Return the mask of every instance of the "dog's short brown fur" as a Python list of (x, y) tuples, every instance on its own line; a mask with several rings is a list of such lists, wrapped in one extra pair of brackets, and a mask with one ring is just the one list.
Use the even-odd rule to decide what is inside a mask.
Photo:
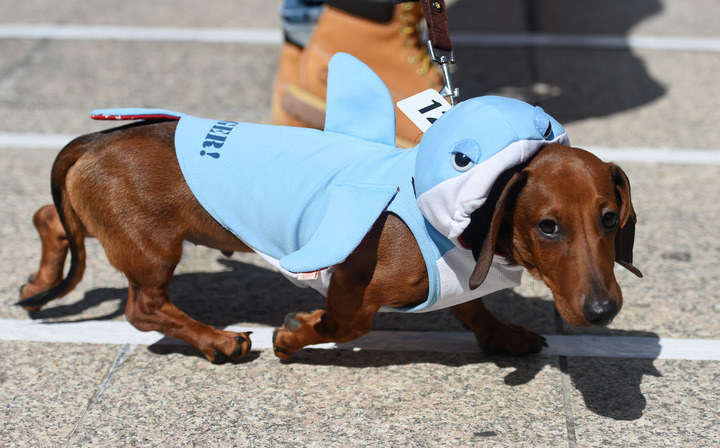
[[(68, 144), (59, 154), (52, 168), (52, 192), (55, 205), (44, 206), (33, 216), (43, 245), (39, 271), (21, 289), (21, 305), (31, 312), (71, 291), (81, 280), (85, 266), (84, 237), (93, 236), (101, 242), (112, 265), (126, 275), (130, 284), (125, 316), (139, 330), (155, 330), (195, 346), (212, 362), (234, 361), (248, 354), (251, 346), (249, 334), (219, 330), (191, 319), (171, 303), (167, 288), (181, 256), (183, 240), (229, 252), (250, 250), (245, 244), (215, 221), (200, 205), (185, 182), (176, 159), (173, 140), (176, 122), (138, 123), (81, 137)], [(523, 267), (550, 287), (561, 316), (574, 326), (609, 323), (621, 307), (623, 298), (612, 268), (615, 260), (639, 275), (632, 262), (635, 217), (627, 178), (621, 169), (579, 149), (553, 144), (542, 149), (530, 162), (496, 181), (495, 197), (477, 211), (462, 238), (471, 245), (478, 261), (470, 286), (478, 286), (486, 276), (494, 251)], [(310, 344), (349, 341), (369, 332), (374, 314), (383, 306), (404, 306), (424, 301), (429, 291), (426, 265), (409, 229), (397, 216), (387, 213), (379, 219), (357, 249), (333, 273), (327, 297), (327, 310), (289, 314), (274, 336), (274, 351), (281, 359)], [(493, 316), (479, 299), (452, 308), (457, 317), (474, 332), (480, 346), (519, 355), (539, 351), (545, 340), (521, 326), (502, 323)], [(63, 269), (68, 250), (71, 255), (70, 271), (63, 279)]]

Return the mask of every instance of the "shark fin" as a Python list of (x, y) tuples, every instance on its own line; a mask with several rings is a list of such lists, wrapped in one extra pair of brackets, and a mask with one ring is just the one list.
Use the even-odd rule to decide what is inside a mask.
[(350, 183), (333, 185), (331, 197), (322, 220), (314, 234), (306, 244), (297, 251), (287, 255), (279, 260), (281, 267), (295, 273), (316, 271), (342, 263), (356, 248), (398, 192), (397, 186)]
[(348, 135), (368, 141), (395, 146), (395, 114), (393, 101), (387, 88), (381, 79), (366, 65), (351, 55), (344, 53), (336, 53), (329, 63), (325, 131)]

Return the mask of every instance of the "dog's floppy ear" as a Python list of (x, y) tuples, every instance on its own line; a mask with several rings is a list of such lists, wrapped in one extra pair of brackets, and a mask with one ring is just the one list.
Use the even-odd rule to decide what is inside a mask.
[(476, 265), (469, 281), (469, 285), (470, 289), (475, 289), (482, 284), (486, 277), (491, 266), (498, 235), (503, 220), (506, 212), (511, 205), (514, 204), (520, 191), (524, 187), (528, 175), (527, 171), (523, 170), (514, 174), (507, 183), (502, 191), (493, 211), (490, 225), (486, 235), (483, 235), (484, 239), (476, 261)]
[(632, 205), (629, 180), (623, 170), (616, 165), (610, 163), (610, 171), (616, 190), (621, 207), (619, 228), (615, 237), (615, 261), (637, 276), (642, 278), (644, 274), (632, 264), (633, 260), (633, 252), (636, 218), (636, 214)]

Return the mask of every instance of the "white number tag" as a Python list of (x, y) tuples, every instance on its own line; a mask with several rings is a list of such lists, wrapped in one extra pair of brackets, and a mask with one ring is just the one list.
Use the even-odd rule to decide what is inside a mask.
[(427, 90), (400, 101), (396, 104), (399, 108), (423, 133), (443, 114), (452, 107), (443, 96), (433, 89)]

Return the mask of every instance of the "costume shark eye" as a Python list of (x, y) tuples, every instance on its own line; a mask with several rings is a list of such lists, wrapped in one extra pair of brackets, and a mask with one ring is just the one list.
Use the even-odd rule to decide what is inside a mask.
[(552, 134), (553, 130), (552, 129), (552, 125), (553, 124), (549, 123), (547, 128), (544, 133), (543, 136), (546, 140), (549, 139)]
[(542, 135), (545, 140), (549, 140), (553, 138), (553, 130), (551, 121), (549, 115), (547, 115), (541, 107), (535, 107), (534, 114), (534, 119), (537, 131)]
[(460, 172), (464, 172), (469, 170), (474, 166), (474, 162), (467, 155), (457, 152), (452, 154), (453, 158), (452, 159), (452, 165), (455, 170)]

